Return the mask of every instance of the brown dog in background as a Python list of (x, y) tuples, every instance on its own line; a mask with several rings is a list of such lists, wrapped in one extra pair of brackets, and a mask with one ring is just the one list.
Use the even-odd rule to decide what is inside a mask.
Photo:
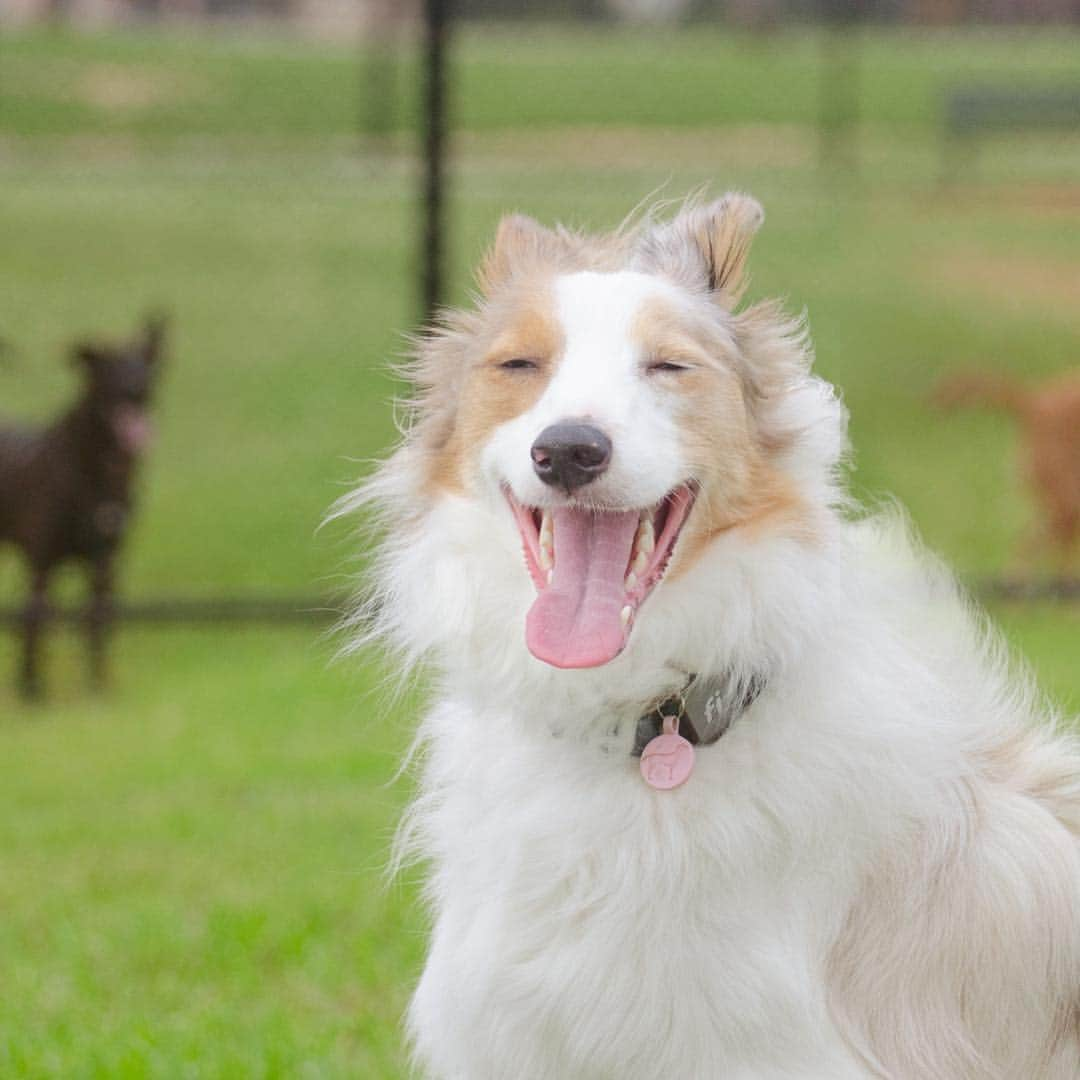
[(92, 682), (99, 688), (105, 679), (105, 641), (112, 613), (113, 571), (115, 557), (129, 526), (133, 505), (133, 483), (137, 467), (150, 439), (149, 403), (164, 349), (165, 321), (152, 317), (131, 340), (121, 343), (81, 342), (72, 347), (72, 357), (83, 375), (83, 389), (73, 405), (54, 422), (43, 428), (0, 427), (0, 543), (7, 541), (22, 550), (29, 570), (30, 594), (23, 615), (23, 645), (18, 687), (25, 698), (41, 695), (40, 642), (47, 609), (47, 588), (51, 574), (63, 561), (78, 560), (89, 568), (91, 597), (86, 623)]
[(1046, 553), (1054, 557), (1062, 573), (1070, 576), (1076, 569), (1075, 559), (1080, 538), (1080, 372), (1069, 372), (1029, 388), (997, 373), (971, 371), (954, 374), (940, 381), (934, 396), (936, 403), (945, 408), (982, 407), (1007, 412), (1016, 422), (1021, 434), (1023, 474), (1040, 510), (1040, 520), (1034, 523), (1020, 546), (1019, 556), (1027, 563)]

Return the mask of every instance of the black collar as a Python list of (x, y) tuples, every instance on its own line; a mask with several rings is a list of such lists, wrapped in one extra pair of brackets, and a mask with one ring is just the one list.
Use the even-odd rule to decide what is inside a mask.
[(649, 741), (661, 733), (664, 719), (672, 716), (678, 719), (678, 732), (693, 745), (709, 746), (716, 742), (728, 729), (758, 698), (767, 683), (763, 674), (755, 674), (745, 681), (729, 676), (705, 680), (692, 674), (682, 689), (650, 707), (638, 720), (632, 756), (639, 756)]

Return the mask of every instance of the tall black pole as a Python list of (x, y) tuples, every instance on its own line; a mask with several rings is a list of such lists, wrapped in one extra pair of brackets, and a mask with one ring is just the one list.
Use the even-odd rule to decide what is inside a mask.
[(450, 0), (424, 0), (425, 52), (424, 122), (423, 127), (424, 173), (423, 186), (424, 220), (421, 254), (422, 278), (422, 315), (425, 322), (430, 321), (442, 301), (444, 237), (444, 173), (446, 113), (446, 92), (445, 48), (448, 31), (448, 8)]

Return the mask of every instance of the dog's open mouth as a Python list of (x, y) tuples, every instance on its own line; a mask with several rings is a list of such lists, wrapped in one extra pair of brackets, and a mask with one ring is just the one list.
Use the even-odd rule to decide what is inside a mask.
[(603, 665), (619, 654), (627, 643), (637, 610), (664, 575), (681, 530), (692, 507), (696, 492), (690, 484), (683, 484), (650, 509), (600, 510), (569, 505), (543, 510), (522, 505), (506, 492), (522, 537), (526, 565), (539, 593), (526, 620), (526, 644), (535, 657), (559, 668), (582, 668)]

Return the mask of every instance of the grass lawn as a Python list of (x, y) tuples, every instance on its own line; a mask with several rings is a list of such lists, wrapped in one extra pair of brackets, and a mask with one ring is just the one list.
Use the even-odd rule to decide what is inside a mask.
[[(360, 153), (352, 136), (358, 76), (350, 49), (280, 40), (125, 34), (90, 37), (41, 33), (0, 37), (0, 332), (21, 350), (0, 374), (0, 413), (45, 417), (75, 386), (61, 351), (77, 333), (123, 332), (151, 306), (172, 311), (176, 336), (123, 587), (128, 595), (319, 592), (339, 585), (359, 554), (344, 528), (315, 529), (327, 506), (394, 436), (389, 399), (399, 390), (382, 367), (413, 322), (413, 164), (402, 137), (387, 154)], [(404, 1076), (396, 1024), (422, 951), (422, 920), (409, 885), (382, 890), (380, 872), (407, 783), (388, 784), (410, 731), (413, 702), (384, 717), (374, 662), (327, 663), (333, 647), (311, 629), (123, 630), (116, 645), (116, 688), (103, 700), (85, 698), (75, 641), (63, 633), (52, 643), (51, 704), (29, 713), (0, 681), (0, 1075), (48, 1077)], [(938, 416), (925, 402), (936, 378), (951, 367), (975, 362), (1032, 379), (1077, 365), (1080, 343), (1080, 141), (1057, 136), (995, 140), (952, 190), (938, 188), (937, 111), (944, 86), (978, 76), (1038, 83), (1064, 74), (1080, 39), (1065, 34), (994, 37), (867, 35), (858, 172), (839, 176), (818, 170), (812, 104), (818, 44), (811, 35), (742, 40), (709, 29), (666, 35), (543, 29), (466, 33), (458, 71), (460, 133), (452, 176), (451, 293), (465, 299), (473, 264), (501, 211), (517, 209), (586, 226), (609, 227), (653, 189), (675, 197), (706, 182), (757, 192), (769, 214), (755, 251), (753, 295), (781, 294), (809, 313), (822, 371), (841, 387), (852, 414), (853, 485), (869, 502), (895, 492), (931, 546), (971, 577), (1001, 571), (1029, 512), (1013, 474), (1013, 435), (1006, 421), (983, 415)], [(1054, 698), (1072, 713), (1080, 710), (1080, 611), (1047, 605), (998, 607), (994, 613)], [(18, 566), (0, 552), (0, 606), (19, 596)], [(11, 641), (0, 640), (0, 673), (12, 668)]]
[(0, 696), (0, 967), (0, 1075), (35, 1077), (197, 1077), (399, 1076), (396, 1024), (420, 950), (419, 915), (407, 889), (382, 887), (385, 849), (406, 785), (390, 783), (407, 734), (406, 719), (376, 720), (380, 696), (370, 672), (328, 664), (330, 649), (306, 630), (121, 633), (116, 652), (118, 683), (107, 699), (91, 702), (77, 694), (75, 642), (64, 636), (53, 642), (58, 687), (49, 710), (31, 713)]

